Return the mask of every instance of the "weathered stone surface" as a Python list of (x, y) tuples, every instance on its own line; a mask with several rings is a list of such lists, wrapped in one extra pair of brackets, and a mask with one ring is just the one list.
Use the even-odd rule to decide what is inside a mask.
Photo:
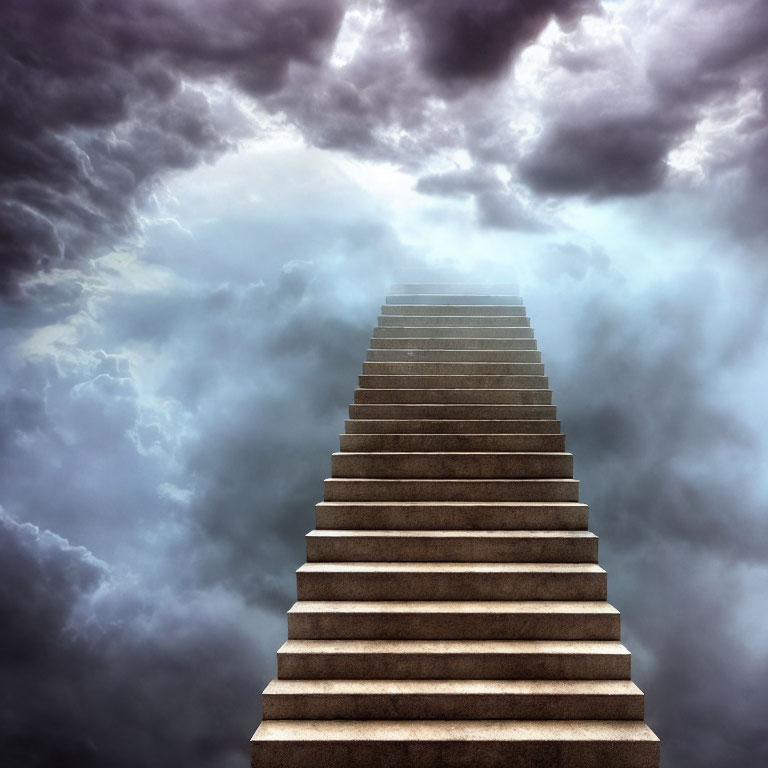
[(354, 396), (354, 405), (369, 404), (410, 404), (415, 405), (424, 404), (451, 405), (455, 404), (522, 405), (552, 405), (552, 392), (548, 389), (419, 389), (398, 388), (394, 389), (356, 388)]
[(620, 642), (620, 614), (607, 600), (607, 576), (597, 562), (597, 538), (587, 530), (588, 506), (578, 502), (578, 485), (530, 323), (515, 287), (434, 282), (396, 285), (382, 309), (324, 491), (324, 500), (316, 506), (316, 529), (307, 534), (307, 563), (297, 570), (298, 600), (288, 613), (288, 641), (278, 650), (278, 677), (264, 691), (264, 720), (252, 739), (253, 768), (624, 768), (659, 768), (659, 741), (643, 721), (643, 694), (630, 680), (630, 653)]
[(643, 718), (643, 694), (631, 681), (597, 680), (582, 681), (566, 680), (545, 681), (473, 680), (467, 681), (445, 680), (273, 680), (264, 692), (264, 719), (311, 720), (402, 720), (566, 720), (596, 718), (603, 720), (634, 720)]
[(475, 337), (453, 338), (436, 338), (425, 335), (424, 337), (397, 338), (386, 338), (372, 337), (370, 345), (372, 349), (403, 349), (448, 350), (493, 351), (504, 350), (515, 351), (536, 350), (537, 346), (534, 337), (518, 338), (479, 338)]
[(339, 562), (333, 563), (306, 563), (296, 571), (299, 600), (572, 600), (582, 601), (606, 599), (606, 573), (600, 566), (592, 563), (510, 563)]
[(528, 434), (524, 435), (492, 434), (340, 434), (340, 447), (343, 452), (372, 452), (376, 451), (429, 452), (517, 452), (521, 451), (544, 452), (563, 452), (565, 448), (565, 439), (564, 435)]
[(620, 615), (614, 607), (603, 601), (431, 601), (304, 601), (295, 603), (288, 613), (288, 630), (290, 639), (410, 639), (543, 640), (620, 640)]
[(385, 479), (329, 478), (324, 481), (324, 499), (330, 501), (358, 501), (362, 500), (385, 501), (578, 501), (578, 481), (571, 479), (474, 479), (470, 480), (450, 479)]
[(530, 321), (525, 315), (500, 315), (477, 317), (466, 315), (413, 315), (405, 314), (399, 315), (385, 314), (378, 317), (379, 327), (480, 327), (484, 328), (495, 327), (530, 327)]
[(586, 530), (588, 521), (588, 506), (577, 502), (413, 502), (324, 502), (316, 504), (316, 528), (340, 529), (443, 530)]
[(285, 679), (523, 679), (553, 680), (576, 679), (630, 679), (630, 654), (624, 646), (615, 641), (435, 640), (288, 640), (278, 652), (278, 678)]
[(488, 562), (588, 563), (597, 562), (597, 536), (587, 531), (398, 531), (315, 530), (307, 534), (307, 562), (336, 562), (340, 561), (383, 562)]
[(526, 316), (526, 308), (522, 305), (485, 305), (469, 304), (465, 305), (455, 304), (450, 305), (418, 304), (406, 304), (402, 305), (392, 304), (386, 304), (381, 307), (381, 315), (426, 315), (430, 316), (441, 315), (455, 316), (459, 315), (476, 316), (493, 316), (497, 315), (516, 316)]
[(497, 412), (491, 418), (481, 419), (465, 419), (449, 417), (445, 412), (425, 412), (420, 416), (406, 410), (404, 415), (397, 417), (384, 415), (372, 416), (372, 412), (368, 411), (368, 418), (351, 418), (345, 422), (346, 432), (350, 434), (373, 434), (377, 433), (392, 434), (432, 434), (436, 433), (457, 435), (466, 434), (554, 434), (560, 433), (560, 422), (553, 418), (527, 418), (518, 412), (510, 418), (505, 419)]
[(397, 338), (406, 339), (427, 337), (436, 339), (444, 338), (497, 339), (533, 339), (533, 329), (526, 327), (509, 326), (505, 327), (471, 327), (465, 326), (443, 327), (413, 326), (406, 328), (400, 328), (378, 327), (374, 329), (374, 338)]
[(492, 363), (541, 363), (541, 352), (533, 349), (509, 350), (439, 349), (372, 349), (367, 350), (366, 359), (372, 362), (469, 362)]
[(289, 721), (271, 720), (264, 723), (253, 738), (253, 765), (257, 768), (304, 768), (362, 766), (369, 768), (552, 768), (657, 768), (659, 764), (659, 742), (654, 733), (641, 721), (529, 721), (513, 720), (491, 721)]

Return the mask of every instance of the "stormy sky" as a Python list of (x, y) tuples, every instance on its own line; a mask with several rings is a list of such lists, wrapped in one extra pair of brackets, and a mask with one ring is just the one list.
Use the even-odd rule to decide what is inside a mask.
[(260, 692), (272, 675), (313, 515), (382, 298), (398, 264), (448, 265), (472, 275), (517, 274), (540, 344), (609, 580), (609, 598), (623, 613), (623, 639), (633, 653), (633, 677), (646, 693), (647, 720), (662, 738), (663, 768), (761, 768), (768, 763), (768, 555), (768, 311), (768, 6), (761, 0), (349, 0), (3, 0), (0, 13), (0, 764), (10, 768), (167, 766), (231, 768), (247, 765), (247, 741), (260, 718)]

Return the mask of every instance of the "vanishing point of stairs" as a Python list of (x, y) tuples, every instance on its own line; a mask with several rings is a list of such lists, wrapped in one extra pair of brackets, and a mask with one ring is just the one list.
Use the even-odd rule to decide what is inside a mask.
[(497, 284), (397, 284), (382, 309), (345, 428), (316, 517), (318, 527), (307, 535), (307, 563), (297, 571), (298, 601), (288, 612), (288, 640), (278, 652), (278, 676), (263, 692), (264, 719), (252, 739), (252, 765), (264, 768), (658, 768), (659, 740), (643, 721), (643, 694), (630, 680), (630, 654), (620, 642), (620, 614), (606, 600), (606, 573), (597, 563), (597, 538), (587, 530), (588, 507), (578, 501), (578, 488), (528, 318), (514, 287)]

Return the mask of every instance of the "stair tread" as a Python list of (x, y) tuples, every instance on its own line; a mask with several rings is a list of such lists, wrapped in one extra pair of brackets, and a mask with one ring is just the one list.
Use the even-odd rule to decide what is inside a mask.
[(439, 451), (416, 451), (412, 450), (400, 451), (393, 451), (345, 451), (334, 452), (332, 456), (354, 457), (358, 456), (385, 457), (389, 455), (396, 456), (446, 456), (450, 457), (465, 456), (477, 457), (484, 456), (502, 457), (509, 456), (538, 456), (549, 458), (563, 456), (572, 456), (571, 452), (557, 451), (490, 451), (486, 450), (476, 451), (468, 451), (464, 450), (454, 451), (443, 450)]
[(349, 506), (374, 507), (430, 507), (434, 506), (447, 507), (473, 507), (544, 508), (551, 507), (564, 508), (578, 507), (583, 509), (588, 507), (587, 503), (575, 501), (476, 501), (469, 502), (461, 501), (334, 501), (320, 501), (315, 506), (330, 507), (345, 507)]
[(264, 690), (264, 720), (252, 738), (253, 766), (306, 768), (362, 764), (384, 768), (415, 766), (559, 766), (659, 768), (659, 739), (643, 720), (643, 693), (631, 679), (631, 654), (621, 641), (621, 614), (607, 599), (607, 573), (597, 562), (598, 537), (587, 529), (588, 505), (578, 501), (579, 487), (529, 317), (515, 286), (458, 282), (455, 275), (406, 272), (385, 299), (331, 465), (331, 476), (324, 480), (324, 499), (316, 505), (317, 528), (306, 534), (307, 560), (296, 572), (298, 599), (288, 611), (288, 639), (277, 652), (278, 675)]
[(504, 563), (482, 562), (474, 563), (464, 562), (310, 562), (304, 564), (297, 569), (297, 573), (402, 573), (410, 572), (425, 573), (433, 572), (442, 573), (566, 573), (581, 574), (605, 574), (604, 568), (594, 563)]
[(263, 722), (253, 737), (253, 741), (304, 741), (325, 740), (329, 741), (364, 740), (389, 741), (448, 741), (452, 742), (481, 741), (570, 741), (574, 742), (609, 741), (658, 742), (658, 738), (644, 722), (639, 721), (463, 721), (303, 721), (274, 720)]
[(362, 654), (374, 653), (401, 654), (559, 654), (630, 656), (630, 651), (618, 640), (500, 640), (496, 639), (470, 640), (444, 640), (427, 639), (405, 640), (379, 639), (371, 640), (349, 639), (288, 639), (279, 650), (277, 654), (306, 653), (322, 654), (327, 653)]
[(473, 539), (493, 538), (512, 539), (596, 539), (596, 535), (590, 531), (556, 530), (443, 530), (436, 529), (420, 530), (369, 529), (363, 531), (356, 529), (316, 529), (306, 533), (307, 537), (318, 538), (368, 538), (372, 537), (385, 538), (433, 538), (437, 539), (450, 538)]
[(288, 611), (293, 614), (333, 613), (380, 614), (401, 614), (405, 613), (436, 614), (448, 613), (457, 614), (471, 614), (480, 612), (486, 614), (585, 614), (618, 615), (618, 610), (607, 601), (483, 601), (469, 600), (453, 601), (298, 601)]
[(423, 679), (413, 680), (396, 679), (392, 680), (367, 680), (341, 679), (319, 680), (291, 680), (273, 679), (266, 688), (265, 694), (329, 694), (439, 694), (554, 695), (643, 695), (638, 686), (630, 680), (427, 680)]

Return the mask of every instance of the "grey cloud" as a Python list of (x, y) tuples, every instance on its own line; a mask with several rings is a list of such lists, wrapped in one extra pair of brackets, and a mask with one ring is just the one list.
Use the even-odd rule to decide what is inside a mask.
[(434, 78), (448, 83), (498, 77), (508, 67), (516, 53), (535, 40), (548, 22), (553, 18), (564, 24), (572, 23), (583, 15), (597, 10), (598, 4), (589, 0), (548, 0), (533, 3), (522, 0), (495, 0), (491, 2), (477, 3), (470, 0), (394, 0), (393, 5), (398, 8), (406, 9), (413, 19), (418, 35), (417, 45), (424, 69)]
[(120, 584), (104, 563), (94, 558), (87, 550), (29, 524), (19, 524), (0, 511), (0, 614), (5, 628), (0, 639), (0, 668), (4, 683), (4, 705), (0, 711), (0, 758), (4, 765), (39, 767), (51, 765), (115, 767), (183, 762), (193, 766), (237, 766), (245, 760), (244, 742), (254, 714), (235, 705), (253, 694), (243, 670), (253, 669), (256, 658), (253, 631), (255, 619), (238, 600), (210, 593), (204, 603), (196, 596), (177, 593), (173, 601), (159, 589), (151, 592)]
[[(544, 106), (545, 129), (538, 142), (517, 164), (522, 179), (539, 193), (558, 195), (586, 194), (596, 198), (645, 194), (662, 188), (668, 181), (667, 159), (670, 152), (689, 136), (709, 109), (722, 110), (752, 89), (766, 94), (765, 65), (768, 55), (764, 44), (768, 18), (764, 5), (758, 2), (706, 4), (667, 9), (646, 32), (647, 64), (637, 55), (629, 65), (619, 63), (629, 55), (633, 40), (625, 38), (623, 51), (580, 35), (553, 52), (553, 63), (572, 73), (571, 86), (584, 95), (580, 101), (556, 98)], [(744, 234), (751, 228), (763, 232), (760, 220), (766, 218), (755, 193), (765, 178), (763, 143), (766, 121), (764, 112), (752, 119), (738, 142), (728, 135), (717, 138), (704, 161), (711, 185), (728, 169), (737, 169), (737, 179), (724, 180), (722, 206)], [(594, 81), (586, 88), (578, 79), (588, 73), (605, 72), (605, 87)], [(623, 85), (614, 83), (610, 76), (623, 66), (636, 69)], [(696, 24), (687, 23), (695, 15)], [(749, 215), (740, 214), (746, 206)]]
[(537, 278), (543, 281), (560, 278), (564, 276), (577, 281), (584, 280), (588, 275), (596, 273), (603, 274), (611, 270), (611, 262), (609, 256), (596, 245), (586, 247), (564, 241), (548, 244), (536, 258), (534, 267)]
[(527, 208), (518, 195), (496, 175), (485, 168), (476, 166), (470, 169), (422, 176), (416, 184), (417, 191), (430, 195), (459, 198), (470, 197), (474, 199), (478, 223), (485, 227), (505, 230), (535, 232), (544, 231), (547, 227), (535, 213)]
[(595, 197), (630, 195), (646, 193), (662, 185), (667, 171), (665, 161), (668, 151), (685, 129), (692, 126), (692, 121), (664, 114), (663, 109), (640, 113), (617, 114), (591, 119), (587, 116), (577, 118), (573, 116), (546, 129), (543, 137), (532, 152), (520, 160), (519, 169), (523, 180), (537, 191), (546, 194), (564, 194), (587, 193)]
[(63, 263), (71, 265), (91, 255), (96, 248), (107, 250), (136, 231), (136, 205), (143, 201), (152, 179), (168, 170), (188, 168), (233, 148), (247, 127), (247, 119), (234, 104), (217, 104), (215, 112), (205, 92), (184, 81), (220, 78), (258, 96), (281, 88), (290, 61), (317, 64), (336, 35), (343, 11), (336, 0), (259, 3), (230, 0), (215, 5), (168, 0), (107, 6), (95, 0), (65, 0), (53, 6), (41, 0), (5, 3), (0, 10), (0, 66), (5, 74), (0, 99), (4, 128), (0, 149), (0, 290), (18, 297), (17, 282), (23, 275)]
[(760, 289), (741, 284), (746, 311), (734, 314), (728, 301), (706, 293), (715, 273), (713, 264), (702, 264), (694, 277), (652, 281), (645, 289), (623, 284), (610, 270), (592, 274), (589, 281), (549, 274), (526, 293), (581, 486), (581, 499), (590, 504), (591, 528), (601, 537), (600, 562), (608, 571), (609, 599), (623, 612), (623, 639), (633, 653), (633, 676), (646, 693), (647, 717), (662, 740), (663, 766), (713, 768), (730, 763), (757, 768), (765, 762), (765, 746), (759, 732), (768, 707), (768, 697), (752, 681), (768, 654), (765, 638), (749, 618), (765, 590), (764, 555), (768, 537), (765, 519), (766, 493), (753, 482), (763, 458), (754, 418), (754, 402), (723, 404), (716, 394), (738, 379), (738, 368), (732, 367), (734, 340), (742, 346), (740, 360), (755, 358), (765, 334), (759, 321)]
[(509, 191), (498, 192), (488, 191), (476, 195), (476, 203), (479, 223), (483, 226), (503, 230), (529, 232), (542, 232), (550, 228), (538, 215), (527, 209), (518, 196)]
[[(389, 229), (379, 223), (357, 222), (353, 211), (345, 223), (307, 229), (296, 219), (253, 221), (235, 236), (263, 248), (265, 259), (242, 260), (232, 268), (195, 252), (199, 270), (158, 289), (99, 292), (107, 266), (96, 263), (70, 310), (67, 340), (3, 373), (7, 390), (0, 400), (0, 483), (8, 537), (0, 543), (0, 605), (8, 643), (24, 646), (24, 632), (46, 629), (26, 661), (10, 658), (2, 670), (9, 698), (0, 703), (0, 761), (10, 765), (115, 766), (169, 764), (231, 768), (247, 761), (247, 741), (259, 718), (259, 692), (274, 673), (275, 651), (285, 637), (285, 611), (295, 597), (294, 569), (304, 558), (303, 534), (310, 529), (329, 461), (392, 261), (401, 250)], [(50, 319), (29, 303), (11, 308), (18, 339)], [(177, 267), (190, 242), (182, 236), (155, 255), (163, 269)], [(52, 542), (53, 562), (36, 553), (40, 536)], [(79, 326), (85, 306), (101, 319)], [(5, 575), (6, 570), (24, 581), (23, 590)], [(17, 541), (22, 534), (31, 541), (22, 552)], [(50, 295), (38, 282), (40, 302)], [(225, 226), (225, 249), (233, 231)]]
[(417, 182), (416, 189), (424, 194), (437, 195), (452, 197), (473, 195), (489, 191), (498, 191), (503, 187), (502, 182), (496, 176), (486, 169), (476, 167), (468, 170), (460, 170), (438, 174), (433, 174), (421, 177)]

